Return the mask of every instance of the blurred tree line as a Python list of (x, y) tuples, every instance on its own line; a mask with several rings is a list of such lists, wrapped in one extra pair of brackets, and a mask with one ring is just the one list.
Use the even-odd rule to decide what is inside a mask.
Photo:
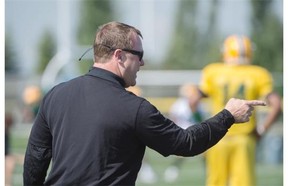
[[(83, 0), (81, 6), (81, 10), (80, 8), (81, 15), (79, 24), (78, 35), (78, 43), (81, 45), (86, 45), (93, 46), (93, 43), (95, 38), (95, 34), (98, 27), (100, 25), (113, 20), (114, 16), (113, 17), (112, 4), (111, 6), (112, 1), (108, 0), (94, 0), (96, 1), (88, 0)], [(86, 60), (84, 59), (79, 63), (80, 71), (85, 72), (94, 64), (91, 64), (91, 60)]]
[[(211, 0), (211, 5), (208, 11), (209, 19), (207, 20), (208, 24), (208, 28), (205, 30), (199, 30), (195, 19), (197, 11), (196, 7), (199, 1), (195, 0), (193, 1), (184, 0), (179, 1), (180, 5), (176, 20), (177, 20), (174, 33), (166, 59), (164, 59), (164, 64), (162, 68), (167, 69), (201, 69), (209, 63), (221, 60), (220, 47), (223, 41), (223, 36), (221, 40), (221, 34), (217, 32), (216, 17), (218, 10), (218, 6), (221, 1), (217, 0)], [(273, 0), (250, 0), (252, 11), (250, 23), (251, 23), (251, 33), (250, 37), (256, 47), (253, 57), (253, 63), (264, 67), (272, 71), (283, 72), (283, 21), (278, 18), (272, 8)], [(234, 35), (238, 33), (230, 33)]]
[(37, 69), (35, 70), (38, 75), (41, 75), (45, 69), (50, 60), (52, 59), (54, 55), (56, 55), (57, 50), (56, 46), (57, 46), (55, 38), (54, 38), (52, 33), (50, 31), (46, 30), (43, 35), (41, 40), (40, 40), (38, 48), (39, 50), (38, 62), (35, 68)]
[(279, 20), (279, 19), (272, 10), (272, 6), (273, 0), (258, 1), (260, 0), (251, 0), (252, 12), (251, 24), (252, 30), (251, 39), (256, 43), (256, 49), (254, 53), (254, 59), (253, 63), (264, 67), (268, 69), (273, 72), (274, 71), (283, 72), (283, 21)]
[[(165, 69), (201, 69), (207, 64), (221, 59), (220, 47), (223, 41), (223, 37), (217, 30), (216, 18), (219, 11), (219, 5), (222, 0), (211, 0), (208, 10), (207, 28), (200, 30), (197, 21), (198, 6), (199, 0), (180, 0), (178, 12), (176, 15), (176, 24), (175, 28), (166, 57), (163, 61), (160, 66), (153, 66), (153, 62), (146, 65), (152, 69), (156, 68)], [(249, 0), (252, 8), (251, 21), (251, 34), (250, 36), (256, 47), (254, 54), (253, 63), (264, 67), (272, 71), (283, 72), (283, 21), (278, 18), (272, 9), (273, 1), (271, 0)], [(94, 38), (90, 38), (93, 36), (98, 25), (113, 20), (113, 14), (110, 1), (89, 1), (84, 0), (82, 6), (82, 15), (79, 27), (79, 40), (80, 44), (91, 45)], [(87, 67), (87, 62), (85, 62), (80, 64)]]
[(219, 3), (218, 0), (211, 0), (211, 5), (209, 6), (208, 13), (207, 26), (206, 30), (205, 28), (201, 30), (197, 24), (198, 19), (197, 14), (198, 8), (197, 10), (198, 1), (196, 0), (191, 1), (187, 0), (178, 1), (180, 5), (176, 16), (176, 24), (175, 28), (167, 54), (168, 54), (164, 60), (162, 68), (167, 69), (199, 69), (203, 68), (206, 64), (212, 61), (219, 59), (219, 42), (221, 42), (218, 38), (218, 33), (216, 27), (216, 17)]
[(12, 36), (10, 35), (6, 32), (5, 35), (5, 74), (13, 73), (17, 73), (19, 70), (17, 65), (16, 56), (12, 43)]
[[(209, 63), (221, 60), (220, 47), (223, 41), (223, 37), (217, 30), (216, 18), (219, 11), (219, 5), (222, 0), (210, 0), (210, 4), (208, 10), (208, 19), (200, 21), (205, 21), (207, 26), (204, 30), (199, 28), (197, 17), (199, 0), (179, 0), (178, 12), (176, 15), (176, 24), (174, 32), (172, 36), (166, 57), (160, 65), (154, 66), (152, 62), (148, 64), (146, 68), (175, 69), (201, 69)], [(275, 13), (272, 8), (273, 0), (249, 0), (252, 8), (251, 21), (251, 34), (250, 36), (256, 47), (254, 54), (253, 63), (264, 67), (272, 71), (283, 72), (283, 21)], [(99, 25), (109, 21), (117, 19), (113, 12), (112, 5), (112, 1), (106, 0), (98, 0), (94, 1), (88, 0), (83, 0), (81, 3), (81, 14), (77, 36), (79, 45), (93, 45), (94, 35)], [(42, 73), (50, 59), (56, 54), (56, 42), (52, 34), (47, 31), (39, 43), (39, 50), (38, 65), (35, 70), (38, 74)], [(5, 72), (11, 72), (17, 70), (17, 66), (15, 60), (15, 56), (11, 42), (13, 36), (5, 35)], [(79, 65), (84, 73), (92, 65), (91, 60), (87, 61), (83, 59)]]
[[(92, 46), (93, 44), (94, 36), (98, 26), (106, 22), (113, 20), (113, 19), (110, 1), (102, 0), (93, 1), (89, 0), (83, 0), (81, 3), (81, 7), (80, 9), (81, 15), (78, 28), (77, 39), (79, 45), (85, 45)], [(50, 32), (46, 32), (44, 36), (42, 41), (40, 42), (39, 49), (40, 56), (37, 71), (40, 75), (44, 71), (46, 66), (49, 61), (56, 53), (55, 46), (56, 48), (56, 42)], [(92, 65), (90, 60), (81, 59), (81, 63), (78, 63), (81, 72), (86, 73)]]
[[(86, 45), (93, 46), (94, 35), (99, 25), (109, 21), (112, 21), (114, 17), (113, 12), (111, 8), (111, 1), (107, 0), (97, 0), (93, 1), (89, 0), (81, 0), (81, 15), (79, 24), (78, 35), (78, 45)], [(38, 45), (38, 60), (37, 64), (34, 68), (35, 74), (41, 75), (49, 62), (56, 53), (57, 51), (57, 45), (56, 36), (52, 34), (52, 32), (48, 30), (45, 30), (40, 41)], [(5, 40), (5, 73), (15, 73), (19, 72), (18, 64), (19, 64), (16, 54), (12, 45), (13, 35), (9, 35), (6, 29)], [(87, 69), (92, 66), (91, 60), (87, 61), (88, 60), (83, 59), (79, 65), (83, 72), (87, 72)]]

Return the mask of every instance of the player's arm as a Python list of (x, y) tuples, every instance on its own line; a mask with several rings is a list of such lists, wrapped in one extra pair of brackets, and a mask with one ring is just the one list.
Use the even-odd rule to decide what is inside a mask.
[(281, 111), (281, 99), (279, 95), (275, 92), (271, 92), (273, 93), (268, 94), (266, 98), (267, 105), (270, 107), (265, 120), (263, 124), (259, 125), (258, 126), (256, 132), (257, 132), (257, 136), (259, 137), (266, 133), (269, 129), (275, 122), (279, 115)]
[(192, 112), (196, 112), (198, 110), (198, 106), (201, 99), (205, 97), (209, 97), (205, 94), (198, 88), (197, 91), (195, 91), (194, 95), (190, 97), (189, 98), (189, 105), (191, 109)]

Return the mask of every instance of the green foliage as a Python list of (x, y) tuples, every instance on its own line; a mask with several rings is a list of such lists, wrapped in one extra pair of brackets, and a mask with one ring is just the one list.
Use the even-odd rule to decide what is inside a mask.
[(253, 9), (253, 15), (251, 20), (252, 22), (252, 39), (256, 46), (256, 49), (254, 53), (253, 63), (257, 65), (263, 66), (271, 71), (275, 71), (282, 72), (283, 70), (283, 21), (278, 18), (272, 10), (272, 5), (270, 0), (261, 1), (257, 0), (252, 0), (251, 2)]
[(199, 33), (195, 24), (196, 20), (195, 19), (197, 1), (181, 1), (179, 11), (176, 20), (177, 20), (176, 24), (175, 31), (168, 54), (167, 59), (165, 59), (164, 68), (173, 69), (179, 69), (187, 67), (191, 69), (191, 63), (189, 63), (194, 56), (192, 54), (195, 49), (195, 47), (198, 43), (197, 36)]
[[(190, 1), (188, 0), (179, 1), (180, 5), (176, 19), (176, 25), (175, 30), (167, 57), (164, 61), (163, 68), (166, 69), (201, 69), (208, 63), (212, 60), (218, 59), (219, 55), (219, 47), (217, 43), (217, 31), (215, 28), (215, 20), (218, 7), (218, 0), (213, 0), (212, 2), (213, 6), (210, 6), (208, 24), (207, 28), (201, 28), (204, 30), (199, 30), (199, 26), (196, 24), (200, 17), (197, 17), (197, 0)], [(214, 30), (212, 34), (210, 30)]]
[(7, 34), (5, 36), (5, 73), (12, 73), (18, 71), (16, 64), (15, 52), (13, 46), (12, 42), (12, 38)]
[[(218, 11), (218, 0), (212, 0), (210, 6), (208, 20), (207, 29), (200, 28), (202, 29), (200, 31), (196, 20), (202, 19), (197, 16), (197, 0), (190, 1), (188, 0), (181, 0), (178, 12), (176, 19), (176, 25), (174, 33), (166, 59), (164, 59), (163, 68), (166, 69), (201, 69), (209, 63), (221, 59), (220, 47), (222, 43), (216, 28), (216, 19)], [(256, 47), (253, 58), (253, 63), (264, 67), (272, 71), (283, 72), (283, 21), (278, 18), (275, 14), (275, 10), (272, 10), (272, 0), (251, 0), (252, 11), (251, 22), (252, 33), (251, 34), (251, 40), (255, 43)]]
[(112, 9), (109, 0), (83, 0), (81, 5), (80, 22), (78, 33), (78, 40), (80, 44), (87, 45), (92, 45), (94, 40), (94, 35), (98, 27), (99, 26), (107, 22), (111, 21), (113, 17), (112, 14)]
[(46, 67), (49, 62), (53, 57), (56, 53), (56, 42), (53, 37), (51, 33), (48, 31), (46, 31), (43, 36), (39, 44), (39, 58), (36, 71), (37, 74), (42, 74), (44, 71)]
[[(96, 31), (100, 25), (113, 20), (112, 10), (111, 3), (109, 0), (83, 0), (81, 4), (80, 23), (78, 31), (78, 40), (79, 44), (84, 45), (89, 45), (89, 46), (93, 45), (93, 43)], [(80, 71), (83, 72), (87, 72), (91, 65), (92, 60), (85, 60), (83, 59), (79, 65)]]

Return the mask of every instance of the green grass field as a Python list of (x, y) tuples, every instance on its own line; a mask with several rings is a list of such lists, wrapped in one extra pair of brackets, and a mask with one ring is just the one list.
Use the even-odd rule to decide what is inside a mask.
[[(205, 185), (205, 168), (202, 155), (185, 159), (180, 170), (180, 174), (177, 180), (172, 183), (168, 183), (164, 181), (163, 176), (165, 169), (175, 160), (175, 156), (170, 156), (166, 158), (154, 151), (147, 149), (145, 157), (152, 166), (157, 176), (157, 180), (155, 183), (151, 184), (144, 183), (138, 180), (136, 184), (138, 186), (144, 186), (148, 185), (159, 186), (165, 186), (169, 185), (182, 186), (190, 185), (195, 186), (201, 186)], [(257, 186), (283, 186), (283, 168), (282, 164), (257, 164)], [(14, 155), (23, 155), (25, 151), (27, 140), (29, 133), (29, 126), (22, 126), (19, 128), (15, 127), (12, 131), (11, 136), (12, 149), (11, 150)], [(13, 186), (22, 186), (22, 176), (23, 168), (21, 163), (17, 163), (14, 170), (12, 180)]]
[[(175, 156), (172, 156), (165, 158), (152, 150), (148, 149), (146, 156), (149, 161), (153, 167), (155, 171), (158, 176), (158, 181), (149, 185), (158, 186), (174, 185), (177, 186), (201, 186), (205, 185), (205, 166), (203, 157), (201, 155), (193, 157), (185, 158), (180, 170), (180, 174), (177, 180), (172, 183), (168, 183), (164, 181), (163, 175), (166, 168), (175, 160)], [(283, 166), (281, 165), (257, 164), (257, 186), (283, 186)], [(144, 183), (138, 182), (137, 186), (143, 186), (148, 185)]]

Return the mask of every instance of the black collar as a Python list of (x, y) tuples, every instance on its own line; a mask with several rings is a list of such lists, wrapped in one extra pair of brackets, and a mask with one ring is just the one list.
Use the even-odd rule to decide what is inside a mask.
[(121, 85), (123, 87), (125, 87), (125, 84), (124, 79), (113, 73), (107, 70), (95, 67), (92, 67), (87, 74), (88, 75), (97, 77), (110, 81), (114, 82)]

